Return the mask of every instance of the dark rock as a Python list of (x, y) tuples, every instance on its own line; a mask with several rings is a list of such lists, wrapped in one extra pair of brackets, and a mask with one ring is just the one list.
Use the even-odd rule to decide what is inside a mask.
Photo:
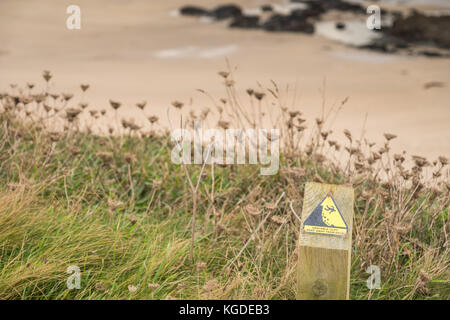
[(380, 52), (387, 53), (394, 53), (397, 51), (395, 47), (386, 43), (375, 42), (370, 44), (361, 46), (359, 48), (363, 49), (367, 49)]
[(304, 19), (309, 18), (314, 18), (319, 19), (322, 14), (326, 12), (326, 11), (320, 3), (321, 2), (312, 2), (310, 3), (309, 3), (307, 8), (303, 9), (298, 9), (291, 11), (291, 15), (304, 18)]
[(441, 88), (445, 86), (445, 84), (443, 82), (439, 81), (431, 81), (424, 84), (424, 89), (427, 89), (425, 90), (432, 88)]
[(263, 29), (267, 31), (278, 32), (301, 32), (311, 34), (314, 32), (314, 25), (307, 21), (303, 17), (291, 14), (287, 16), (286, 15), (274, 14), (262, 25)]
[(337, 30), (338, 29), (341, 30), (345, 29), (346, 26), (345, 23), (339, 22), (337, 22), (335, 26)]
[(429, 57), (442, 57), (445, 55), (441, 53), (440, 52), (427, 50), (423, 50), (418, 52), (421, 56), (422, 55)]
[(238, 16), (234, 17), (229, 26), (230, 27), (235, 28), (254, 29), (259, 28), (259, 16)]
[(261, 8), (262, 11), (265, 12), (269, 12), (273, 11), (273, 7), (270, 5), (262, 5)]
[(414, 10), (411, 15), (404, 17), (398, 17), (394, 22), (391, 28), (387, 29), (384, 33), (410, 43), (431, 44), (443, 48), (450, 49), (450, 15), (444, 16), (427, 16), (419, 12)]
[(366, 8), (360, 4), (347, 2), (342, 0), (323, 0), (319, 1), (313, 0), (291, 0), (291, 2), (296, 3), (303, 3), (308, 5), (308, 9), (305, 10), (311, 10), (311, 12), (321, 12), (321, 14), (330, 10), (344, 11), (349, 12), (366, 14)]
[(207, 14), (208, 14), (208, 12), (207, 10), (200, 7), (188, 5), (185, 5), (187, 6), (183, 6), (180, 10), (180, 14), (182, 15), (189, 16), (203, 16)]
[(387, 53), (394, 53), (398, 51), (400, 49), (404, 49), (408, 48), (408, 44), (401, 40), (390, 37), (387, 37), (389, 36), (374, 40), (371, 44), (360, 46), (360, 48), (364, 49), (368, 49), (380, 52)]
[(209, 12), (209, 16), (210, 16), (217, 20), (221, 20), (230, 18), (234, 18), (242, 15), (242, 11), (240, 7), (236, 5), (232, 4), (228, 4), (226, 5), (221, 5), (217, 7)]

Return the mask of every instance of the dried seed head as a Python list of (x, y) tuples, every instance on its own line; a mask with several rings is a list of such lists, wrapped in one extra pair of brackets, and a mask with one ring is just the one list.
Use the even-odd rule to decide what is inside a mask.
[(146, 101), (142, 101), (142, 102), (136, 104), (136, 105), (139, 109), (144, 110), (145, 107), (147, 103)]
[(430, 165), (430, 164), (426, 158), (419, 156), (417, 156), (413, 155), (412, 158), (416, 165), (416, 166), (420, 168)]
[(210, 280), (203, 286), (203, 290), (207, 291), (205, 292), (210, 292), (216, 287), (218, 283), (217, 280), (213, 279), (214, 280)]
[(322, 135), (323, 140), (326, 140), (328, 136), (330, 133), (331, 132), (321, 132), (321, 137)]
[(134, 293), (138, 290), (139, 286), (132, 285), (128, 285), (128, 289), (130, 293)]
[(219, 74), (219, 75), (225, 79), (229, 76), (230, 73), (225, 71), (221, 71), (217, 73)]
[(112, 108), (115, 110), (119, 109), (121, 105), (121, 103), (110, 99), (109, 102)]
[(108, 198), (107, 203), (109, 207), (111, 210), (115, 210), (124, 204), (123, 203), (123, 202), (116, 200), (114, 200), (110, 198)]
[(280, 216), (273, 216), (272, 215), (271, 220), (274, 222), (280, 225), (285, 224), (287, 221), (287, 219)]
[(197, 118), (197, 117), (192, 109), (191, 111), (190, 109), (189, 114), (191, 118), (191, 119), (196, 120)]
[(403, 155), (401, 154), (394, 154), (394, 160), (398, 162), (403, 163), (405, 159)]
[(75, 146), (69, 146), (68, 148), (72, 155), (77, 155), (81, 153), (82, 151), (83, 150), (79, 147)]
[(128, 124), (128, 128), (133, 131), (136, 131), (141, 129), (141, 126), (138, 125), (132, 121), (131, 120)]
[(49, 135), (49, 137), (52, 142), (56, 142), (60, 140), (62, 136), (59, 132), (50, 132)]
[(226, 79), (225, 84), (227, 87), (232, 87), (235, 83), (235, 81), (231, 79)]
[(50, 71), (46, 70), (44, 70), (42, 75), (46, 82), (48, 82), (52, 77), (52, 75)]
[(265, 97), (265, 93), (259, 92), (254, 92), (254, 95), (257, 100), (261, 100)]
[(132, 225), (136, 224), (139, 220), (139, 218), (131, 214), (128, 217), (128, 219)]
[(66, 110), (66, 114), (67, 118), (69, 121), (73, 121), (82, 111), (81, 109), (74, 108), (70, 108)]
[(104, 292), (106, 289), (105, 284), (104, 286), (103, 282), (98, 282), (95, 284), (95, 288), (97, 291)]
[(152, 293), (157, 290), (160, 286), (159, 284), (155, 283), (149, 283), (148, 285), (148, 289), (149, 288), (151, 293)]
[(359, 171), (363, 170), (364, 168), (364, 164), (360, 162), (355, 162), (354, 165), (355, 169)]
[(51, 111), (52, 109), (52, 107), (47, 104), (44, 103), (43, 108), (44, 106), (44, 108), (47, 113)]
[(122, 127), (126, 129), (127, 128), (129, 127), (129, 121), (125, 120), (127, 119), (122, 119), (121, 121)]
[(311, 156), (314, 148), (312, 144), (308, 144), (305, 148), (305, 153), (309, 156)]
[(229, 128), (230, 124), (230, 122), (228, 121), (223, 120), (219, 120), (218, 122), (218, 126), (221, 128), (225, 129), (225, 130)]
[(157, 187), (161, 185), (162, 185), (162, 180), (154, 179), (153, 182), (153, 186)]
[(259, 216), (262, 212), (262, 210), (258, 209), (258, 208), (251, 204), (249, 204), (245, 206), (245, 209), (250, 215), (255, 216)]
[(342, 132), (344, 132), (344, 134), (351, 143), (352, 141), (352, 137), (350, 131), (347, 129), (346, 129)]
[(318, 162), (318, 163), (322, 163), (326, 161), (326, 157), (323, 155), (319, 153), (315, 153), (313, 156), (314, 160)]
[(438, 159), (442, 166), (444, 166), (448, 165), (449, 161), (448, 158), (447, 158), (444, 156), (439, 156)]
[(263, 206), (266, 208), (270, 210), (274, 210), (279, 207), (277, 205), (275, 202), (269, 202), (271, 203), (267, 203)]
[(415, 285), (417, 289), (418, 292), (422, 294), (428, 294), (430, 290), (428, 287), (429, 282), (432, 280), (432, 277), (427, 274), (422, 268), (420, 271), (420, 272), (419, 276), (416, 281)]
[(182, 109), (182, 108), (184, 104), (182, 102), (178, 101), (173, 101), (172, 103), (172, 107), (173, 106), (177, 109)]
[(437, 178), (442, 176), (441, 172), (437, 171), (438, 172), (433, 172), (433, 177), (436, 178)]
[(290, 118), (294, 118), (298, 116), (300, 116), (301, 112), (300, 114), (300, 111), (289, 111), (289, 114)]
[(113, 154), (110, 152), (106, 152), (100, 151), (96, 153), (97, 158), (98, 157), (105, 163), (109, 162), (113, 158)]
[(206, 269), (207, 265), (206, 263), (201, 261), (202, 262), (198, 262), (196, 267), (197, 271), (197, 272), (201, 272)]
[(203, 120), (204, 120), (208, 117), (210, 110), (209, 108), (206, 108), (202, 110), (200, 118)]
[(389, 133), (384, 133), (384, 137), (385, 137), (387, 141), (389, 141), (397, 137), (397, 135)]
[(137, 156), (134, 154), (129, 152), (125, 152), (127, 153), (124, 153), (124, 158), (127, 163), (132, 163), (136, 161), (137, 160)]
[(62, 95), (64, 100), (67, 101), (69, 101), (73, 96), (73, 94), (67, 93), (63, 93)]
[(159, 119), (158, 117), (153, 115), (154, 116), (149, 116), (148, 119), (151, 124), (152, 124), (156, 123)]

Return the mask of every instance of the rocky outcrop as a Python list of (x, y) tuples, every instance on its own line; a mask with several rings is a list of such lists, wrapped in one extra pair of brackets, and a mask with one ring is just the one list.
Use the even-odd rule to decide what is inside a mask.
[[(218, 21), (230, 19), (229, 28), (260, 29), (271, 32), (297, 32), (311, 34), (315, 32), (314, 23), (321, 19), (322, 15), (331, 10), (343, 11), (366, 16), (366, 9), (363, 5), (343, 0), (291, 0), (291, 2), (305, 4), (304, 8), (292, 10), (289, 14), (282, 14), (275, 12), (272, 5), (262, 5), (259, 11), (264, 13), (263, 17), (269, 16), (266, 20), (261, 22), (261, 17), (257, 15), (245, 15), (240, 6), (233, 4), (220, 5), (211, 10), (189, 5), (181, 8), (180, 13), (187, 16), (208, 16)], [(379, 30), (375, 30), (383, 35), (360, 48), (389, 53), (393, 53), (401, 50), (410, 54), (417, 54), (432, 57), (450, 56), (444, 49), (450, 49), (450, 16), (427, 16), (417, 11), (405, 16), (396, 11), (381, 10), (382, 15), (389, 14), (394, 21), (391, 27), (384, 26)], [(335, 28), (344, 32), (347, 27), (344, 21), (336, 21)], [(431, 48), (424, 49), (416, 45), (427, 45)]]
[(348, 2), (341, 0), (323, 0), (319, 1), (311, 0), (291, 0), (291, 2), (296, 3), (302, 3), (307, 5), (309, 7), (305, 10), (308, 10), (316, 16), (319, 14), (332, 10), (342, 11), (366, 14), (366, 8), (360, 4)]
[(262, 24), (262, 28), (267, 31), (276, 32), (301, 32), (311, 34), (314, 32), (314, 25), (307, 21), (303, 17), (292, 14), (287, 16), (278, 14), (274, 14), (264, 23)]
[(197, 6), (186, 5), (188, 6), (182, 6), (184, 7), (180, 8), (180, 13), (181, 15), (190, 16), (203, 16), (207, 14), (208, 12), (207, 10)]
[(390, 28), (383, 32), (391, 36), (402, 40), (411, 43), (431, 44), (443, 48), (450, 49), (450, 16), (427, 16), (417, 11), (413, 11), (411, 15), (404, 17), (400, 17), (395, 20), (391, 28)]
[(231, 18), (235, 18), (242, 15), (242, 10), (239, 6), (232, 4), (228, 4), (226, 5), (221, 5), (210, 11), (208, 14), (210, 16), (217, 20), (221, 20)]
[(260, 19), (259, 16), (245, 16), (241, 15), (243, 16), (238, 16), (233, 19), (229, 25), (229, 27), (234, 28), (252, 29), (256, 29), (260, 27), (259, 22)]

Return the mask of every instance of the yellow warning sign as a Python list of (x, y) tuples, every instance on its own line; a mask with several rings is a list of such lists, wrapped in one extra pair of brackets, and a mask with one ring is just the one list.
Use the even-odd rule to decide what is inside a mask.
[(348, 227), (338, 207), (330, 192), (325, 197), (317, 206), (304, 222), (303, 227), (304, 231), (310, 233), (333, 235), (347, 235)]

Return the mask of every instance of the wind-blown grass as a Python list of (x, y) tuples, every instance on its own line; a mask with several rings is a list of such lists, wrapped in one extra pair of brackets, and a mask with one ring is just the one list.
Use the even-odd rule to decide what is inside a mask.
[[(356, 191), (351, 277), (351, 299), (449, 299), (449, 199), (448, 160), (442, 156), (434, 163), (415, 155), (410, 170), (403, 166), (406, 155), (390, 155), (389, 142), (396, 136), (386, 134), (386, 144), (376, 152), (370, 142), (357, 141), (349, 132), (345, 132), (350, 144), (342, 146), (330, 139), (331, 134), (325, 128), (325, 117), (316, 120), (316, 133), (302, 145), (297, 140), (305, 138), (301, 112), (285, 109), (279, 124), (283, 130), (283, 147), (279, 174), (262, 177), (256, 165), (203, 166), (194, 165), (185, 167), (171, 163), (170, 154), (173, 145), (168, 136), (155, 130), (155, 118), (149, 119), (150, 132), (122, 120), (122, 131), (110, 136), (100, 136), (79, 129), (76, 119), (87, 111), (73, 112), (63, 95), (61, 104), (44, 92), (42, 97), (24, 92), (1, 94), (0, 133), (0, 298), (5, 299), (268, 299), (294, 299), (298, 240), (304, 183), (310, 181), (353, 185)], [(55, 115), (69, 110), (62, 131), (56, 132), (46, 126), (44, 104), (54, 102)], [(219, 105), (244, 118), (243, 111), (228, 73), (223, 75), (230, 98)], [(366, 287), (367, 269), (371, 264), (381, 267), (381, 290), (371, 290)], [(81, 289), (68, 290), (66, 286), (67, 268), (75, 264), (81, 268)], [(192, 190), (186, 175), (193, 181), (199, 181), (196, 197), (197, 222), (192, 225)], [(348, 154), (343, 167), (322, 154)], [(252, 105), (258, 110), (266, 97), (258, 91), (258, 98), (251, 92)], [(195, 234), (193, 262), (190, 258), (193, 225)], [(27, 115), (29, 106), (38, 108), (39, 112)], [(272, 91), (273, 97), (278, 95), (276, 86)], [(182, 109), (184, 104), (178, 103), (175, 108)], [(431, 179), (424, 173), (432, 171)]]

